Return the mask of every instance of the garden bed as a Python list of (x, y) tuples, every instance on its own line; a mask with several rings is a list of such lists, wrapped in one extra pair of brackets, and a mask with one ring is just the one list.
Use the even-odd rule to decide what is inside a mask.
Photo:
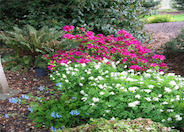
[[(7, 100), (0, 100), (0, 105), (1, 103), (0, 110), (0, 114), (1, 112), (0, 119), (0, 127), (2, 132), (21, 131), (49, 131), (48, 129), (42, 128), (38, 129), (36, 128), (34, 123), (27, 117), (30, 111), (28, 110), (28, 106), (24, 105), (14, 104), (11, 103)], [(31, 93), (36, 96), (39, 92), (39, 87), (42, 86), (52, 87), (53, 85), (49, 80), (49, 78), (47, 77), (36, 78), (35, 72), (32, 70), (25, 73), (22, 73), (6, 71), (5, 73), (7, 77), (10, 88), (20, 91), (18, 95), (15, 96), (20, 98), (22, 94), (26, 94)], [(164, 45), (164, 43), (165, 43), (170, 40), (170, 38), (169, 34), (154, 34), (153, 41), (149, 46), (155, 51), (163, 51), (160, 47)], [(180, 65), (180, 61), (173, 61), (173, 59), (171, 60), (167, 60), (167, 63), (169, 67), (169, 72), (174, 72), (177, 74), (184, 75), (184, 72), (181, 70)], [(5, 114), (9, 114), (9, 118), (5, 118), (4, 116)], [(50, 97), (46, 94), (42, 96), (46, 96)], [(182, 56), (177, 56), (180, 57)]]

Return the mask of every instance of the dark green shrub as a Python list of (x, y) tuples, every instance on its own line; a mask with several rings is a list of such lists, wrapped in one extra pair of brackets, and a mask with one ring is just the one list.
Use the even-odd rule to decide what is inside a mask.
[(165, 48), (165, 53), (168, 58), (173, 57), (179, 54), (184, 54), (184, 28), (181, 33), (175, 38), (170, 41), (171, 42), (166, 43)]
[(174, 0), (173, 7), (179, 10), (184, 10), (184, 0)]
[(157, 1), (153, 0), (146, 0), (144, 4), (142, 5), (146, 8), (156, 8), (156, 5), (157, 7), (160, 3), (160, 0)]
[[(119, 29), (123, 29), (128, 30), (131, 34), (132, 32), (137, 39), (143, 39), (144, 33), (142, 33), (143, 23), (139, 21), (138, 15), (139, 16), (143, 17), (147, 12), (143, 6), (144, 0), (123, 0), (119, 1), (111, 0), (113, 1), (107, 0), (100, 0), (102, 1), (94, 0), (69, 0), (71, 1), (63, 0), (28, 0), (30, 1), (24, 0), (19, 0), (21, 1), (13, 0), (9, 1), (5, 0), (0, 0), (0, 9), (2, 13), (0, 17), (2, 23), (12, 22), (14, 24), (21, 26), (26, 24), (30, 24), (35, 27), (39, 28), (45, 25), (53, 27), (53, 26), (57, 26), (61, 27), (64, 25), (69, 25), (82, 26), (87, 24), (92, 30), (101, 33), (109, 34), (114, 33)], [(9, 29), (10, 27), (5, 24), (4, 27), (0, 26), (3, 29)]]
[(45, 66), (41, 63), (44, 61), (40, 57), (44, 54), (53, 52), (61, 48), (60, 42), (58, 39), (62, 34), (61, 32), (53, 28), (49, 29), (48, 27), (44, 27), (39, 30), (37, 30), (33, 27), (29, 25), (28, 25), (21, 29), (17, 27), (13, 27), (14, 31), (10, 31), (2, 32), (0, 34), (0, 40), (1, 40), (5, 43), (7, 47), (11, 48), (14, 51), (9, 61), (13, 62), (11, 63), (6, 63), (9, 65), (14, 67), (16, 65), (20, 65), (21, 68), (25, 67), (30, 68), (28, 67), (35, 66), (41, 67)]

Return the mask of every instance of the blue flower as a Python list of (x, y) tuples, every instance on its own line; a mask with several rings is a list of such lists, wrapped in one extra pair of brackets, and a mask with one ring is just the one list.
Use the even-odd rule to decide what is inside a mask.
[(77, 100), (77, 97), (72, 97), (72, 99)]
[(28, 96), (24, 94), (23, 93), (22, 98), (27, 99), (29, 99), (29, 96)]
[(6, 117), (4, 118), (9, 118), (8, 114), (3, 115)]
[(55, 132), (56, 132), (57, 129), (52, 126), (50, 129)]
[(60, 82), (55, 84), (57, 85), (55, 86), (57, 86), (61, 88), (62, 87), (62, 83)]
[(28, 106), (28, 110), (31, 112), (33, 112), (33, 109), (29, 107)]
[(72, 115), (79, 115), (81, 113), (76, 110), (73, 110), (69, 113)]
[(10, 97), (9, 102), (15, 104), (19, 102), (19, 101), (21, 101), (16, 98), (11, 98)]
[(38, 89), (41, 91), (43, 91), (45, 88), (42, 86), (41, 85)]
[(57, 118), (61, 118), (62, 116), (57, 113), (53, 112), (51, 113), (51, 117)]

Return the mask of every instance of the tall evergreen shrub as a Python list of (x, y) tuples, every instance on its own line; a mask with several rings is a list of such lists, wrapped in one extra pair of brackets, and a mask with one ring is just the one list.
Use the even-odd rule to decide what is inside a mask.
[(142, 40), (144, 35), (142, 31), (141, 31), (143, 27), (143, 23), (139, 21), (140, 17), (144, 17), (145, 13), (147, 13), (146, 9), (142, 6), (146, 0), (86, 0), (28, 0), (0, 0), (0, 10), (1, 14), (0, 19), (0, 26), (1, 30), (6, 29), (12, 29), (7, 25), (14, 25), (16, 24), (20, 26), (27, 24), (29, 24), (37, 28), (40, 28), (45, 25), (50, 26), (56, 26), (61, 27), (65, 25), (69, 25), (82, 26), (88, 25), (92, 30), (98, 33), (111, 34), (117, 32), (118, 29), (123, 29), (127, 30), (134, 35), (137, 39)]

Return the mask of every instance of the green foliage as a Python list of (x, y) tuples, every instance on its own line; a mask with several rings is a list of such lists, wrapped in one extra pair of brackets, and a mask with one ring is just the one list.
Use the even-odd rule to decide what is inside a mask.
[(10, 31), (2, 32), (0, 34), (0, 38), (6, 45), (8, 47), (12, 49), (14, 54), (12, 56), (14, 57), (9, 61), (15, 61), (15, 63), (19, 65), (19, 64), (23, 66), (23, 67), (38, 66), (39, 62), (41, 62), (41, 55), (48, 53), (53, 52), (57, 50), (61, 47), (60, 43), (58, 39), (62, 34), (61, 32), (53, 28), (49, 29), (48, 27), (44, 27), (39, 30), (37, 30), (33, 27), (29, 25), (28, 25), (21, 29), (17, 27), (14, 27), (14, 31)]
[(146, 8), (157, 8), (155, 7), (159, 5), (161, 1), (159, 0), (160, 1), (150, 0), (146, 0), (146, 2), (142, 5)]
[(173, 38), (170, 42), (166, 43), (164, 48), (165, 48), (164, 50), (167, 57), (169, 58), (177, 56), (179, 54), (184, 54), (184, 29), (182, 29), (181, 33), (175, 38)]
[(174, 0), (173, 7), (179, 10), (184, 10), (184, 0)]
[(114, 131), (119, 132), (134, 132), (138, 131), (145, 132), (149, 131), (154, 132), (164, 132), (168, 130), (169, 131), (173, 132), (177, 132), (178, 131), (173, 129), (171, 130), (158, 123), (152, 122), (151, 120), (147, 119), (143, 119), (127, 120), (116, 120), (118, 119), (112, 120), (106, 120), (102, 118), (99, 119), (91, 119), (89, 124), (87, 124), (73, 128), (66, 129), (62, 130), (58, 130), (57, 132), (78, 132), (76, 131), (80, 130), (80, 132), (114, 132)]
[(170, 15), (156, 15), (148, 17), (145, 21), (147, 22), (145, 23), (158, 23), (169, 22), (173, 22), (174, 20), (174, 18)]
[(50, 27), (56, 26), (60, 28), (65, 25), (83, 26), (87, 25), (94, 31), (98, 33), (111, 34), (117, 32), (118, 29), (124, 29), (128, 31), (134, 35), (138, 39), (144, 40), (145, 34), (141, 31), (143, 27), (143, 23), (139, 20), (138, 16), (143, 17), (148, 12), (143, 6), (144, 0), (123, 0), (119, 1), (115, 0), (100, 0), (102, 1), (94, 0), (68, 0), (70, 1), (62, 0), (28, 0), (30, 1), (22, 0), (19, 1), (15, 0), (0, 0), (0, 11), (2, 14), (0, 17), (2, 26), (0, 26), (3, 29), (10, 29), (6, 23), (12, 25), (16, 24), (20, 26), (27, 24), (29, 24), (37, 28), (39, 28), (46, 25)]
[[(184, 78), (170, 74), (164, 74), (149, 70), (141, 74), (140, 73), (136, 73), (132, 70), (120, 72), (117, 71), (116, 66), (113, 67), (104, 63), (96, 63), (94, 62), (87, 65), (85, 64), (64, 64), (57, 65), (57, 69), (51, 74), (51, 80), (56, 83), (56, 87), (52, 91), (52, 97), (48, 100), (43, 99), (36, 107), (32, 106), (34, 111), (29, 115), (39, 126), (44, 125), (47, 127), (53, 127), (57, 128), (64, 127), (73, 127), (87, 122), (91, 118), (104, 118), (109, 120), (113, 117), (121, 119), (135, 119), (140, 117), (145, 118), (149, 118), (154, 121), (163, 123), (168, 126), (174, 126), (179, 127), (183, 126), (183, 110), (184, 106), (183, 102)], [(53, 117), (52, 112), (56, 116), (57, 114), (61, 117)], [(34, 101), (33, 104), (37, 104)]]

